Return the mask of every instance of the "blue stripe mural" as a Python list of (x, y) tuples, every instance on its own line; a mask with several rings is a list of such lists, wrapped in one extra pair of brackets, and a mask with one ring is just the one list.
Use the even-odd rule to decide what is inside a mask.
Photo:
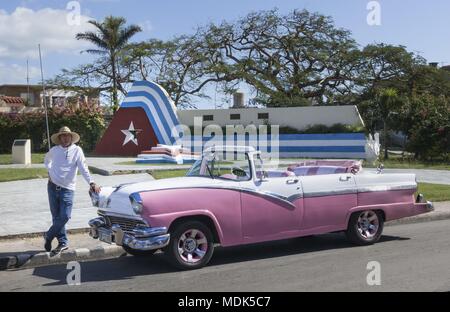
[[(254, 147), (270, 152), (274, 149), (278, 149), (280, 157), (294, 157), (363, 158), (365, 155), (365, 148), (367, 140), (364, 133), (334, 133), (332, 134), (283, 134), (274, 136), (268, 135), (262, 135), (260, 138), (266, 142), (255, 142), (254, 137), (250, 136), (240, 136), (234, 135), (233, 145), (252, 145), (248, 142), (253, 142)], [(179, 138), (178, 132), (174, 132), (175, 136), (172, 136), (172, 131), (180, 125), (175, 106), (163, 88), (157, 84), (147, 81), (136, 81), (132, 86), (127, 96), (121, 105), (122, 108), (137, 107), (143, 108), (154, 131), (159, 144), (172, 145), (177, 144), (181, 144), (185, 147), (190, 147), (193, 152), (201, 152), (203, 146), (209, 142), (213, 137), (192, 136), (189, 138)], [(229, 145), (230, 141), (223, 138), (215, 137), (215, 140), (223, 145)], [(278, 142), (272, 146), (272, 141)]]
[(172, 129), (176, 130), (176, 127), (180, 125), (176, 114), (175, 107), (160, 85), (147, 81), (138, 81), (133, 83), (131, 88), (121, 105), (122, 108), (135, 107), (139, 107), (143, 108), (154, 131), (159, 143), (170, 145), (174, 144), (177, 138), (172, 136)]

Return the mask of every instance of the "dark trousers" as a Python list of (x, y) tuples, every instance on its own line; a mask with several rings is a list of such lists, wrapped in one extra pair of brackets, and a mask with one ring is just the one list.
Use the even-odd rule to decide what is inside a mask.
[(71, 217), (73, 203), (74, 191), (60, 187), (49, 181), (48, 186), (48, 195), (50, 208), (52, 216), (52, 225), (46, 233), (46, 237), (48, 240), (52, 240), (56, 237), (60, 244), (68, 244), (68, 240), (65, 226)]

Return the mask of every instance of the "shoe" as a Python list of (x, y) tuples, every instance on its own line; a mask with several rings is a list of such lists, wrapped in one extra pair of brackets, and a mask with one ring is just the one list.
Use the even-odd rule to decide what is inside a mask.
[(61, 254), (61, 253), (69, 248), (67, 244), (61, 243), (59, 243), (57, 247), (51, 252), (55, 255)]
[(52, 247), (51, 244), (51, 240), (48, 240), (46, 236), (46, 233), (43, 234), (43, 235), (45, 243), (44, 242), (44, 247), (47, 252), (50, 252)]

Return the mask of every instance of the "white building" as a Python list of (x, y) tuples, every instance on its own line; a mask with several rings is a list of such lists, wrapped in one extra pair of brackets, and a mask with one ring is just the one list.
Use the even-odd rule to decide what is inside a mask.
[(352, 105), (346, 106), (318, 106), (296, 107), (258, 108), (241, 108), (219, 109), (200, 109), (184, 110), (178, 109), (177, 113), (180, 123), (189, 126), (194, 126), (194, 117), (202, 117), (204, 127), (212, 124), (221, 126), (232, 125), (241, 125), (245, 126), (253, 124), (256, 126), (263, 125), (278, 125), (281, 127), (289, 127), (301, 130), (313, 125), (323, 124), (321, 125), (331, 126), (335, 124), (339, 124), (355, 126), (363, 126), (364, 124), (356, 106)]

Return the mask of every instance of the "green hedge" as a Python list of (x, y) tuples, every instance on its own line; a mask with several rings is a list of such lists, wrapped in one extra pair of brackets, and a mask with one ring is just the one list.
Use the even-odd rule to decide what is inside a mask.
[[(48, 114), (50, 135), (57, 132), (63, 126), (67, 126), (73, 131), (79, 133), (81, 138), (78, 144), (84, 149), (85, 153), (89, 153), (93, 151), (97, 142), (101, 137), (105, 130), (105, 122), (101, 109), (95, 108), (82, 107), (77, 109), (67, 108), (62, 109), (58, 108), (49, 109)], [(46, 131), (45, 114), (42, 110), (38, 112), (14, 114), (0, 114), (0, 154), (11, 153), (12, 144), (15, 139), (31, 139), (31, 144), (32, 152), (46, 152), (48, 148)]]

